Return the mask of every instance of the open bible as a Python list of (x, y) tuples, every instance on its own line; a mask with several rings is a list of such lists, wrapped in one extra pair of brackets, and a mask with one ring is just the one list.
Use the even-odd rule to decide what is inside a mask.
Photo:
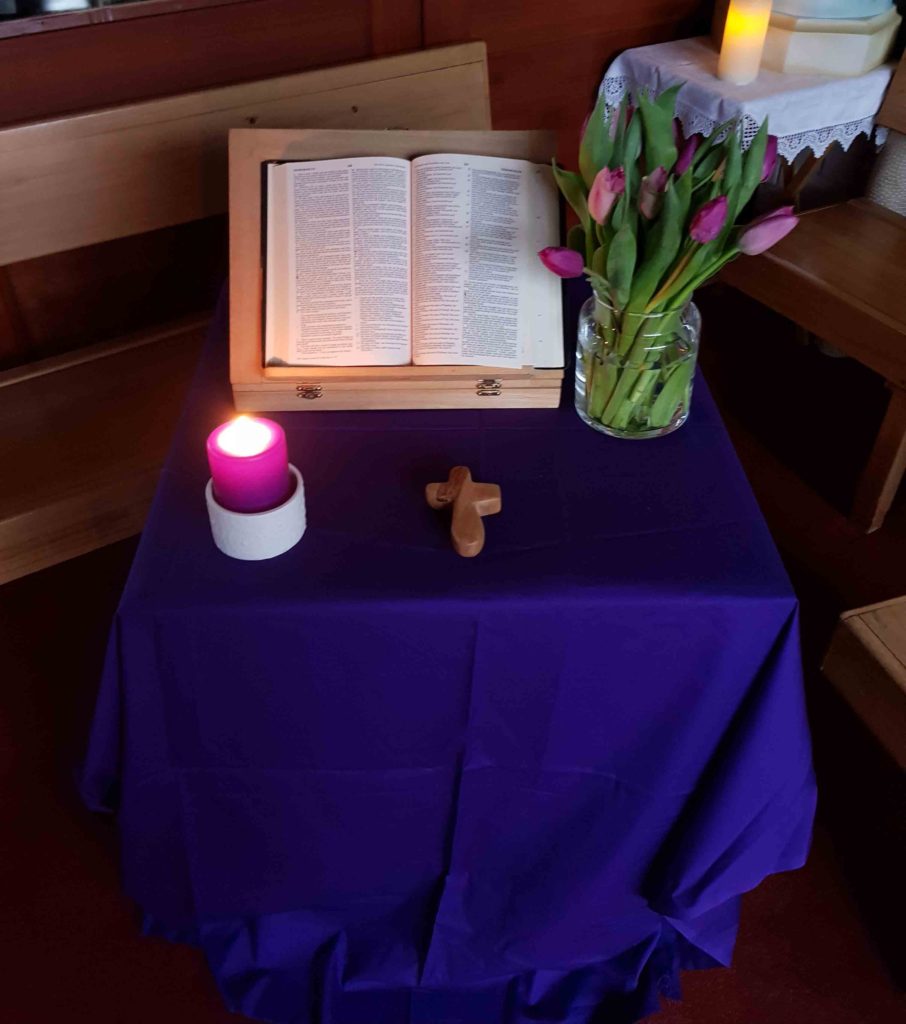
[(559, 202), (549, 167), (523, 160), (438, 153), (409, 160), (387, 157), (363, 157), (268, 164), (266, 168), (265, 258), (265, 360), (268, 365), (337, 366), (400, 365), (474, 365), (498, 367), (563, 367), (563, 332), (560, 281), (545, 269), (536, 256), (539, 249), (560, 244)]

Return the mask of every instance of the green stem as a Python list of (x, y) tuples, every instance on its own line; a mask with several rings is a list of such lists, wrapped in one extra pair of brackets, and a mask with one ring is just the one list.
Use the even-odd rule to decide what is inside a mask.
[(653, 348), (652, 341), (660, 338), (666, 345), (670, 337), (677, 332), (676, 325), (681, 316), (678, 311), (670, 315), (669, 313), (650, 320), (648, 324), (656, 322), (659, 328), (659, 334), (638, 333), (646, 318), (638, 317), (638, 323), (630, 327), (624, 323), (623, 330), (629, 337), (628, 347), (622, 335), (616, 347), (623, 365), (622, 369), (616, 371), (618, 378), (615, 386), (609, 389), (609, 397), (598, 418), (606, 425), (619, 429), (625, 429), (637, 411), (650, 402), (652, 393), (659, 379), (667, 380), (673, 367), (656, 366), (661, 357), (661, 348)]

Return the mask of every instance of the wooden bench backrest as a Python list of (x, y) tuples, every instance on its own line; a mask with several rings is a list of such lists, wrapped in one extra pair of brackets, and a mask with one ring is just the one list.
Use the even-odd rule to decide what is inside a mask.
[(906, 135), (906, 53), (903, 54), (887, 92), (877, 118), (879, 124)]
[(491, 126), (485, 44), (469, 43), (236, 85), (0, 130), (0, 266), (204, 218), (227, 210), (227, 134), (233, 127), (309, 128), (474, 128)]

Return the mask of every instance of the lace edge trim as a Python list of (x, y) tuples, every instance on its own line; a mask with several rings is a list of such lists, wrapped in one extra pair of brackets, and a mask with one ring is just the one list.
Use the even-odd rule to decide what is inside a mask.
[[(815, 157), (821, 157), (834, 142), (838, 142), (845, 151), (859, 135), (874, 136), (876, 145), (880, 148), (886, 140), (888, 133), (884, 127), (874, 125), (874, 115), (863, 118), (839, 124), (819, 127), (778, 137), (778, 154), (786, 160), (791, 161), (806, 150), (811, 150)], [(698, 132), (708, 136), (720, 123), (696, 110), (683, 106), (681, 99), (677, 104), (677, 113), (686, 136)], [(601, 87), (608, 108), (614, 109), (627, 94), (634, 99), (636, 87), (628, 75), (617, 75), (604, 78)], [(759, 127), (759, 121), (744, 113), (739, 128), (744, 148), (748, 148)]]

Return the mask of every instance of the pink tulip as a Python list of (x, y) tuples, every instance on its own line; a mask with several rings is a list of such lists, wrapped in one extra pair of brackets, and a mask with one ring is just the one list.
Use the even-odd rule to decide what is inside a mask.
[(604, 167), (596, 176), (588, 197), (588, 209), (591, 216), (597, 223), (604, 224), (617, 198), (625, 190), (625, 173), (621, 167), (613, 170)]
[(558, 276), (564, 278), (576, 278), (582, 275), (584, 267), (584, 261), (581, 255), (573, 249), (562, 247), (548, 247), (539, 251), (538, 255), (545, 267)]
[(719, 235), (724, 226), (728, 211), (728, 201), (726, 196), (721, 195), (703, 204), (693, 216), (690, 226), (690, 236), (696, 242), (704, 244), (713, 240)]
[(689, 167), (698, 148), (703, 140), (703, 136), (699, 133), (695, 133), (686, 140), (679, 152), (678, 158), (674, 167), (673, 172), (676, 177), (680, 177)]
[(764, 252), (792, 231), (798, 222), (791, 206), (784, 206), (755, 220), (742, 231), (737, 243), (741, 252), (747, 255), (757, 255)]
[(646, 219), (651, 220), (657, 213), (663, 200), (663, 193), (667, 190), (668, 172), (664, 167), (658, 166), (648, 175), (642, 178), (640, 186), (638, 203), (640, 212)]
[(760, 181), (765, 182), (772, 174), (776, 165), (777, 157), (778, 137), (773, 135), (768, 135), (766, 142), (762, 173)]

